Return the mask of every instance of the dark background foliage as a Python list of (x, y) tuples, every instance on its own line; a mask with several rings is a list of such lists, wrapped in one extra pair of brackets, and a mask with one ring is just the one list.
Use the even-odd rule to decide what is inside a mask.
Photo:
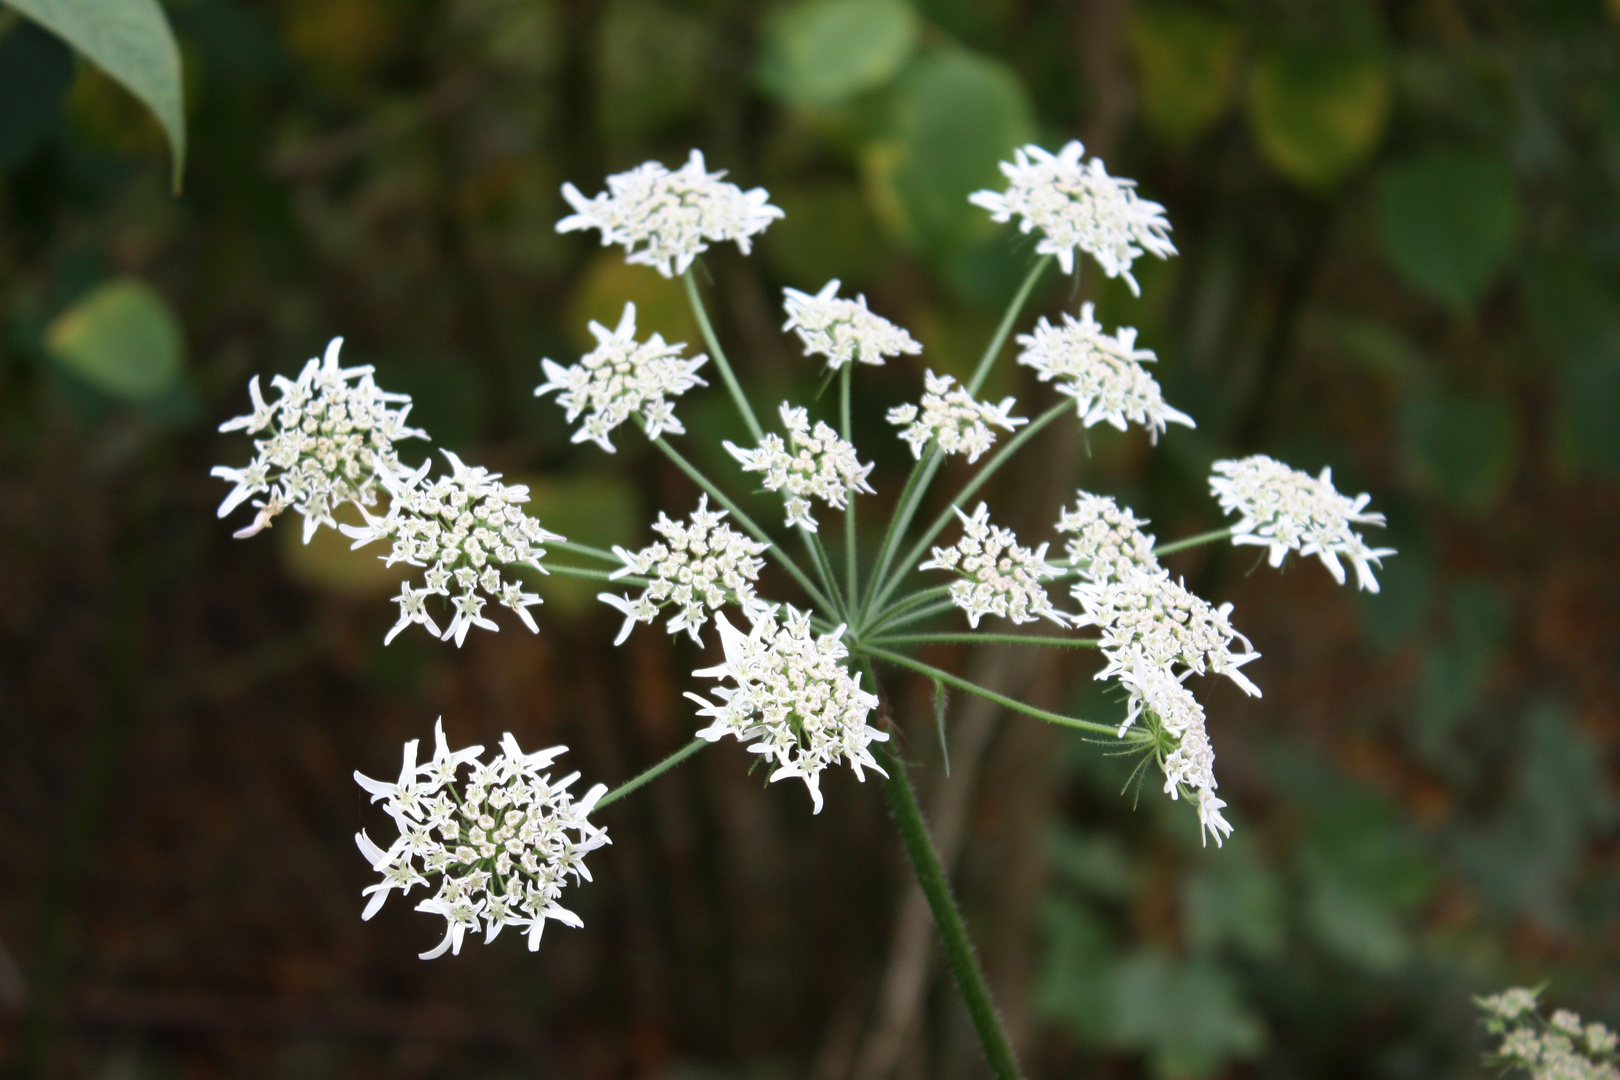
[[(245, 441), (212, 428), (245, 408), (248, 375), (293, 371), (336, 332), (443, 444), (532, 484), (544, 523), (589, 542), (638, 542), (654, 510), (692, 502), (686, 482), (624, 441), (616, 460), (569, 444), (559, 409), (530, 396), (543, 355), (569, 362), (629, 297), (648, 327), (693, 340), (678, 291), (581, 237), (556, 235), (564, 179), (597, 191), (605, 173), (697, 148), (787, 209), (753, 258), (707, 257), (721, 327), (759, 403), (814, 392), (813, 374), (778, 331), (777, 289), (839, 277), (924, 340), (926, 364), (961, 371), (1027, 266), (1030, 246), (963, 201), (1017, 142), (1081, 139), (1168, 208), (1181, 257), (1140, 267), (1141, 300), (1110, 283), (1049, 280), (1040, 311), (1096, 299), (1106, 322), (1140, 326), (1170, 400), (1200, 422), (1160, 441), (1098, 429), (1031, 461), (1023, 489), (1053, 471), (1128, 498), (1166, 539), (1218, 524), (1203, 478), (1214, 457), (1263, 450), (1374, 495), (1395, 548), (1377, 597), (1336, 587), (1315, 562), (1256, 569), (1252, 552), (1198, 549), (1173, 563), (1255, 641), (1263, 700), (1216, 689), (1208, 705), (1237, 836), (1222, 852), (1199, 848), (1193, 815), (1151, 789), (1120, 795), (1128, 766), (1036, 722), (953, 704), (953, 783), (943, 781), (925, 686), (892, 685), (926, 801), (965, 823), (956, 881), (1030, 1075), (1446, 1078), (1480, 1073), (1469, 993), (1551, 979), (1550, 996), (1610, 1022), (1620, 1015), (1620, 810), (1615, 781), (1620, 573), (1620, 6), (1588, 0), (903, 1), (774, 5), (733, 0), (176, 0), (168, 8), (184, 51), (192, 145), (183, 197), (171, 198), (161, 133), (133, 101), (44, 33), (13, 17), (0, 35), (0, 1052), (43, 1075), (117, 1077), (869, 1077), (883, 1037), (904, 1077), (978, 1076), (973, 1037), (936, 960), (893, 946), (905, 872), (877, 790), (835, 779), (821, 817), (788, 785), (762, 790), (737, 747), (721, 746), (603, 815), (615, 841), (576, 900), (586, 930), (552, 929), (537, 957), (511, 937), (424, 964), (437, 931), (399, 902), (362, 925), (354, 830), (375, 819), (348, 774), (388, 775), (400, 747), (442, 714), (455, 742), (567, 743), (588, 777), (616, 781), (681, 744), (695, 724), (681, 697), (697, 651), (649, 630), (612, 650), (617, 615), (552, 582), (540, 633), (476, 634), (461, 651), (410, 634), (383, 650), (393, 578), (332, 542), (301, 549), (293, 527), (234, 543), (209, 466), (246, 460)], [(991, 673), (1011, 687), (1099, 718), (1118, 712), (1078, 662)], [(869, 414), (916, 391), (918, 363), (859, 373)], [(882, 998), (897, 970), (920, 978), (920, 1023), (893, 1025)], [(725, 433), (725, 402), (711, 391), (681, 405), (692, 430)], [(895, 490), (905, 453), (872, 422), (880, 489)], [(1010, 372), (994, 390), (1034, 404), (1048, 392)], [(1020, 483), (1000, 483), (992, 502), (1020, 506)]]

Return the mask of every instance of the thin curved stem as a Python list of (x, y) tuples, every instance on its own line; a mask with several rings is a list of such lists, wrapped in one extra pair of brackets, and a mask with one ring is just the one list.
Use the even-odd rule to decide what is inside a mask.
[(710, 744), (705, 739), (695, 738), (683, 747), (631, 779), (608, 792), (595, 805), (595, 809), (599, 810), (631, 793), (682, 763)]
[(1043, 647), (1096, 648), (1100, 645), (1099, 639), (1068, 638), (1048, 636), (980, 632), (965, 632), (961, 633), (925, 633), (876, 637), (870, 643), (877, 646), (900, 645), (919, 645), (939, 643), (1024, 645)]
[(871, 619), (867, 627), (863, 627), (863, 631), (871, 627), (881, 627), (894, 617), (924, 603), (945, 598), (949, 593), (950, 585), (943, 585), (923, 589), (907, 594), (884, 609)]
[[(856, 492), (850, 491), (844, 513), (845, 538), (846, 587), (845, 602), (847, 614), (852, 614), (857, 608), (859, 600)], [(852, 444), (852, 371), (855, 363), (851, 361), (843, 366), (840, 377), (840, 405), (842, 436), (845, 441)]]
[(941, 458), (936, 445), (930, 443), (911, 471), (903, 488), (881, 542), (868, 585), (867, 595), (862, 609), (863, 617), (878, 606), (877, 595), (883, 585), (898, 544), (905, 534), (920, 502), (939, 466)]
[(1158, 556), (1168, 554), (1209, 543), (1217, 542), (1234, 536), (1234, 530), (1228, 527), (1199, 534), (1179, 540), (1159, 545), (1153, 549), (1153, 555)]
[(571, 541), (563, 540), (545, 541), (545, 547), (565, 551), (590, 557), (613, 563), (622, 565), (622, 561), (617, 555), (610, 551)]
[(802, 525), (798, 529), (805, 546), (806, 552), (826, 593), (833, 601), (836, 606), (827, 610), (828, 614), (847, 623), (848, 617), (843, 606), (842, 597), (838, 590), (834, 570), (817, 533)]
[(590, 580), (603, 581), (624, 582), (629, 584), (646, 586), (651, 583), (648, 578), (631, 575), (613, 576), (612, 572), (552, 563), (544, 563), (545, 571), (563, 576)]
[(927, 619), (956, 609), (955, 602), (947, 599), (890, 619), (882, 624), (873, 627), (869, 632), (874, 637), (880, 637), (885, 633), (906, 625)]
[(694, 274), (690, 266), (682, 275), (688, 299), (711, 357), (756, 444), (762, 439), (764, 432), (729, 363), (714, 331), (700, 296)]
[(976, 395), (987, 378), (1031, 292), (1042, 274), (1054, 258), (1049, 254), (1041, 257), (1034, 265), (1010, 303), (996, 332), (983, 355), (967, 388), (969, 393)]
[(873, 644), (863, 643), (859, 647), (860, 652), (896, 664), (1026, 715), (1062, 726), (1093, 733), (1117, 735), (1117, 727), (1065, 716), (1032, 706), (954, 675), (944, 670)]

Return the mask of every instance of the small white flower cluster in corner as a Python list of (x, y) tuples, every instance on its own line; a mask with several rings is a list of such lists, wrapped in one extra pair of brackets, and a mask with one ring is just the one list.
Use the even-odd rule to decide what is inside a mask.
[(882, 365), (888, 356), (921, 353), (922, 347), (907, 331), (868, 309), (864, 295), (858, 295), (853, 301), (836, 297), (840, 281), (833, 278), (814, 296), (792, 288), (784, 288), (784, 308), (788, 317), (782, 329), (795, 331), (803, 344), (805, 354), (824, 357), (830, 368), (837, 369), (855, 360), (872, 365)]
[(1522, 1068), (1535, 1080), (1620, 1080), (1620, 1039), (1602, 1023), (1586, 1023), (1574, 1011), (1559, 1009), (1543, 1020), (1536, 1000), (1540, 991), (1516, 988), (1483, 998), (1475, 998), (1475, 1002), (1486, 1014), (1485, 1025), (1488, 1032), (1501, 1038), (1500, 1044), (1485, 1055), (1486, 1063), (1504, 1069)]
[(887, 776), (872, 756), (869, 744), (888, 740), (888, 733), (869, 726), (865, 720), (880, 700), (860, 687), (860, 673), (852, 675), (842, 663), (849, 653), (841, 641), (843, 627), (819, 636), (812, 635), (809, 614), (786, 606), (786, 616), (779, 622), (773, 607), (753, 616), (751, 632), (745, 635), (730, 624), (721, 613), (716, 616), (726, 659), (722, 664), (693, 672), (697, 676), (729, 680), (733, 685), (715, 688), (716, 702), (690, 692), (685, 695), (700, 706), (698, 714), (713, 721), (696, 735), (713, 743), (730, 734), (775, 765), (770, 782), (796, 777), (805, 781), (818, 815), (824, 804), (818, 780), (824, 768), (843, 759), (863, 783), (865, 767)]
[(1009, 431), (1028, 422), (1027, 418), (1015, 418), (1009, 414), (1016, 400), (1010, 396), (996, 405), (976, 400), (949, 375), (936, 375), (930, 369), (925, 376), (925, 390), (920, 406), (908, 403), (893, 408), (886, 414), (890, 423), (904, 428), (900, 437), (908, 444), (915, 458), (921, 458), (924, 447), (933, 440), (944, 454), (965, 454), (969, 463), (975, 463), (997, 440), (992, 426)]
[(1328, 467), (1317, 478), (1263, 455), (1255, 455), (1244, 459), (1215, 461), (1209, 487), (1226, 513), (1240, 515), (1233, 529), (1233, 544), (1267, 546), (1270, 565), (1276, 568), (1291, 549), (1305, 556), (1316, 555), (1341, 586), (1347, 578), (1339, 559), (1343, 557), (1354, 565), (1360, 588), (1376, 593), (1380, 588), (1371, 568), (1395, 550), (1370, 548), (1352, 524), (1385, 525), (1384, 514), (1365, 512), (1371, 496), (1364, 493), (1352, 499), (1335, 491)]
[(254, 437), (255, 458), (244, 468), (214, 467), (210, 474), (235, 484), (217, 511), (221, 519), (251, 497), (259, 511), (252, 523), (233, 534), (239, 539), (264, 530), (281, 511), (291, 508), (303, 516), (303, 541), (307, 543), (321, 524), (336, 528), (332, 513), (346, 501), (363, 507), (375, 504), (380, 476), (400, 468), (394, 442), (409, 438), (427, 438), (426, 432), (404, 426), (410, 407), (409, 395), (385, 393), (374, 385), (371, 365), (344, 369), (338, 365), (343, 338), (334, 337), (320, 360), (310, 359), (295, 380), (275, 375), (272, 384), (280, 393), (276, 401), (265, 401), (256, 374), (248, 384), (254, 411), (221, 424), (219, 432), (242, 430)]
[(1073, 618), (1054, 608), (1042, 582), (1058, 577), (1060, 569), (1045, 562), (1047, 543), (1033, 550), (1020, 546), (1013, 531), (989, 523), (987, 505), (981, 502), (971, 517), (954, 509), (963, 526), (963, 537), (954, 545), (933, 548), (931, 558), (918, 566), (920, 570), (938, 569), (956, 573), (960, 579), (950, 585), (950, 601), (965, 612), (974, 629), (985, 614), (993, 614), (1017, 623), (1027, 623), (1043, 617), (1066, 628)]
[(1156, 359), (1153, 351), (1135, 348), (1136, 329), (1124, 326), (1114, 335), (1105, 334), (1094, 316), (1093, 304), (1084, 303), (1079, 321), (1064, 312), (1062, 325), (1054, 326), (1043, 315), (1032, 334), (1018, 336), (1017, 342), (1025, 347), (1016, 361), (1033, 369), (1042, 381), (1053, 381), (1058, 391), (1075, 399), (1082, 422), (1088, 428), (1104, 420), (1123, 432), (1130, 421), (1147, 428), (1154, 443), (1170, 421), (1195, 428), (1192, 418), (1168, 405), (1158, 384), (1142, 365)]
[[(356, 835), (357, 846), (383, 880), (362, 890), (370, 899), (361, 918), (371, 920), (394, 889), (404, 894), (438, 876), (438, 892), (417, 904), (416, 910), (444, 917), (447, 926), (439, 946), (420, 955), (424, 960), (459, 951), (466, 933), (483, 931), (489, 943), (507, 926), (526, 927), (529, 950), (537, 951), (547, 919), (579, 928), (583, 920), (557, 902), (568, 880), (592, 880), (583, 860), (588, 853), (610, 842), (605, 831), (587, 821), (590, 813), (607, 788), (596, 784), (577, 802), (568, 790), (579, 777), (577, 772), (554, 782), (544, 771), (568, 748), (560, 746), (525, 755), (510, 732), (503, 737), (500, 754), (487, 764), (481, 762), (482, 745), (450, 752), (440, 722), (435, 727), (435, 754), (429, 763), (417, 765), (417, 739), (405, 743), (401, 773), (396, 783), (374, 780), (356, 771), (354, 778), (393, 819), (400, 833), (385, 851), (363, 831)], [(459, 775), (463, 765), (471, 771), (464, 782)]]
[(768, 545), (750, 540), (723, 522), (726, 511), (709, 511), (705, 494), (687, 523), (673, 520), (661, 511), (652, 529), (664, 538), (634, 553), (615, 545), (614, 550), (625, 565), (610, 576), (616, 579), (633, 575), (652, 579), (638, 598), (603, 592), (597, 598), (625, 614), (625, 620), (613, 644), (621, 644), (638, 622), (652, 623), (663, 606), (679, 606), (679, 612), (666, 623), (670, 634), (685, 630), (695, 642), (702, 643), (698, 633), (707, 622), (709, 611), (717, 611), (728, 602), (737, 604), (747, 615), (763, 609), (753, 585), (763, 565), (762, 556)]
[[(499, 626), (481, 614), (488, 597), (513, 610), (533, 633), (539, 630), (526, 608), (542, 602), (538, 595), (524, 592), (520, 581), (506, 578), (502, 567), (524, 564), (544, 573), (542, 543), (565, 539), (546, 530), (520, 507), (529, 498), (527, 486), (501, 484), (499, 475), (476, 466), (468, 467), (450, 451), (441, 451), (452, 466), (453, 474), (422, 484), (431, 462), (412, 474), (383, 478), (392, 499), (386, 516), (365, 515), (365, 526), (340, 526), (358, 548), (380, 538), (392, 541), (392, 549), (384, 561), (425, 568), (419, 588), (408, 578), (401, 583), (399, 620), (385, 638), (385, 645), (411, 624), (420, 624), (461, 646), (473, 625), (496, 631)], [(426, 607), (431, 596), (450, 597), (455, 615), (441, 634)]]
[(592, 440), (609, 453), (616, 451), (608, 435), (634, 415), (644, 424), (649, 438), (656, 439), (665, 431), (681, 435), (686, 431), (675, 415), (671, 400), (706, 382), (695, 373), (708, 359), (703, 353), (683, 360), (684, 343), (667, 344), (657, 332), (644, 342), (635, 341), (636, 311), (634, 303), (626, 303), (620, 322), (613, 331), (592, 320), (588, 328), (599, 344), (576, 364), (566, 368), (546, 358), (541, 362), (548, 381), (535, 388), (536, 397), (556, 390), (570, 424), (586, 411), (590, 413), (571, 439), (575, 443)]
[(807, 409), (783, 402), (779, 411), (788, 439), (771, 432), (765, 435), (756, 449), (744, 449), (726, 440), (724, 447), (741, 463), (743, 471), (762, 473), (764, 489), (784, 492), (787, 525), (817, 531), (818, 523), (812, 512), (811, 498), (817, 498), (842, 511), (849, 497), (856, 492), (873, 493), (866, 480), (874, 464), (860, 464), (855, 447), (822, 421), (811, 426)]
[(970, 201), (990, 211), (995, 222), (1006, 222), (1018, 215), (1022, 233), (1042, 232), (1036, 252), (1055, 255), (1065, 273), (1074, 273), (1076, 250), (1092, 254), (1109, 278), (1123, 276), (1136, 296), (1141, 292), (1130, 268), (1136, 257), (1148, 252), (1162, 259), (1177, 252), (1168, 236), (1170, 227), (1160, 204), (1146, 200), (1136, 194), (1134, 181), (1109, 176), (1100, 158), (1083, 162), (1084, 146), (1078, 141), (1070, 141), (1056, 156), (1034, 144), (1016, 150), (1014, 161), (999, 164), (1010, 185), (1004, 193), (981, 191), (970, 196)]
[(1099, 496), (1080, 489), (1074, 507), (1064, 509), (1056, 526), (1058, 532), (1071, 535), (1065, 546), (1068, 562), (1084, 577), (1093, 582), (1118, 581), (1137, 571), (1156, 572), (1161, 568), (1153, 552), (1154, 537), (1141, 531), (1148, 521), (1136, 518), (1131, 509), (1121, 509), (1112, 497)]
[(761, 187), (746, 192), (722, 179), (725, 170), (707, 173), (702, 153), (694, 148), (686, 164), (672, 172), (655, 160), (607, 178), (608, 191), (587, 199), (572, 183), (564, 183), (561, 192), (576, 212), (558, 221), (557, 232), (600, 229), (603, 247), (616, 243), (625, 246), (628, 263), (655, 267), (666, 279), (685, 272), (697, 255), (707, 250), (710, 243), (735, 242), (745, 255), (751, 251), (751, 239), (784, 213), (768, 202), (769, 194)]
[(1160, 762), (1165, 776), (1163, 791), (1175, 801), (1182, 793), (1197, 803), (1202, 836), (1215, 838), (1219, 847), (1234, 829), (1219, 811), (1227, 804), (1215, 795), (1214, 752), (1207, 735), (1204, 709), (1182, 679), (1175, 676), (1169, 669), (1146, 661), (1140, 651), (1132, 655), (1130, 667), (1119, 672), (1119, 681), (1129, 692), (1127, 717), (1120, 730), (1121, 736), (1145, 713), (1152, 715), (1161, 729), (1175, 740), (1175, 746)]

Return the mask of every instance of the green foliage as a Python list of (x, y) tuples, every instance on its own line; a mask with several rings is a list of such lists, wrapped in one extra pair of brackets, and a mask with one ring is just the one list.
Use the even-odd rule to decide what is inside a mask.
[(1512, 176), (1494, 156), (1439, 149), (1426, 151), (1387, 166), (1380, 180), (1379, 219), (1382, 241), (1394, 266), (1413, 288), (1443, 302), (1458, 312), (1470, 312), (1504, 269), (1518, 230), (1521, 210)]
[(176, 316), (162, 296), (139, 279), (121, 277), (94, 290), (56, 318), (47, 331), (46, 342), (53, 358), (62, 368), (103, 393), (122, 400), (150, 405), (171, 391), (181, 376), (184, 347), (182, 330)]
[(916, 46), (918, 27), (916, 15), (906, 0), (799, 0), (774, 12), (767, 29), (759, 74), (761, 85), (771, 94), (789, 105), (805, 108), (840, 106), (894, 78)]
[(0, 32), (0, 169), (6, 169), (22, 161), (59, 125), (61, 104), (73, 77), (73, 56), (60, 40), (31, 23), (20, 21), (16, 26)]
[(1402, 425), (1409, 462), (1419, 482), (1460, 508), (1478, 514), (1496, 505), (1512, 482), (1519, 464), (1521, 436), (1517, 414), (1507, 400), (1493, 395), (1451, 386), (1437, 376), (1415, 379), (1402, 406)]
[(596, 100), (598, 125), (606, 138), (618, 142), (658, 131), (681, 119), (696, 102), (705, 72), (705, 59), (710, 46), (708, 26), (701, 20), (659, 0), (614, 0), (608, 6), (599, 25), (595, 55), (598, 92)]
[(1249, 79), (1248, 116), (1258, 146), (1266, 161), (1285, 177), (1310, 191), (1327, 191), (1341, 182), (1371, 154), (1381, 137), (1390, 106), (1391, 90), (1384, 69), (1371, 57), (1330, 47), (1300, 47), (1268, 50), (1256, 58)]
[(1129, 39), (1139, 75), (1143, 119), (1159, 134), (1173, 143), (1186, 145), (1223, 119), (1231, 104), (1242, 47), (1242, 34), (1235, 25), (1190, 4), (1144, 4), (1134, 12)]

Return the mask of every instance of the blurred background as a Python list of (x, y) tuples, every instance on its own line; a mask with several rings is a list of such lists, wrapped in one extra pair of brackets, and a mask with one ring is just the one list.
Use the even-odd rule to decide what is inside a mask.
[[(910, 460), (880, 410), (918, 392), (922, 367), (963, 372), (1030, 263), (1032, 243), (965, 202), (1016, 144), (1078, 139), (1168, 209), (1180, 258), (1138, 261), (1140, 300), (1112, 281), (1048, 277), (1023, 323), (1094, 299), (1105, 323), (1139, 326), (1169, 400), (1198, 419), (1151, 449), (1140, 431), (1057, 434), (990, 495), (991, 506), (1038, 542), (1076, 483), (1126, 498), (1165, 540), (1221, 524), (1204, 479), (1214, 458), (1263, 451), (1372, 495), (1393, 547), (1377, 597), (1337, 587), (1314, 560), (1270, 571), (1249, 550), (1195, 549), (1171, 564), (1254, 640), (1264, 699), (1204, 687), (1235, 835), (1224, 850), (1201, 849), (1194, 814), (1155, 790), (1120, 794), (1130, 767), (1075, 735), (953, 700), (947, 782), (926, 687), (890, 676), (908, 755), (1030, 1076), (1438, 1078), (1481, 1074), (1470, 993), (1550, 980), (1549, 998), (1611, 1023), (1620, 1017), (1620, 686), (1620, 4), (1595, 0), (819, 0), (174, 0), (167, 6), (183, 54), (191, 150), (177, 198), (160, 129), (135, 100), (47, 33), (13, 16), (0, 27), (0, 1051), (20, 1075), (118, 1078), (323, 1077), (973, 1078), (983, 1074), (971, 1030), (931, 944), (878, 789), (837, 776), (820, 817), (792, 784), (763, 789), (739, 747), (722, 744), (601, 816), (615, 841), (571, 900), (586, 929), (553, 928), (536, 956), (512, 935), (427, 964), (439, 928), (398, 901), (363, 925), (355, 830), (380, 823), (349, 774), (391, 775), (401, 746), (443, 716), (453, 742), (567, 743), (587, 779), (615, 783), (685, 742), (696, 723), (681, 695), (701, 652), (652, 629), (611, 648), (619, 617), (567, 582), (549, 581), (538, 637), (512, 623), (457, 650), (410, 632), (384, 650), (396, 577), (325, 532), (307, 549), (288, 523), (243, 543), (213, 513), (226, 488), (208, 468), (247, 461), (247, 440), (213, 430), (248, 407), (247, 377), (294, 372), (336, 333), (443, 445), (532, 486), (542, 522), (581, 541), (641, 545), (656, 509), (686, 513), (696, 492), (627, 436), (615, 458), (570, 444), (560, 408), (531, 397), (543, 356), (571, 363), (630, 298), (648, 329), (695, 342), (678, 287), (555, 225), (565, 179), (594, 194), (606, 174), (694, 148), (787, 210), (746, 261), (729, 248), (703, 259), (720, 331), (758, 404), (812, 397), (818, 373), (779, 331), (781, 286), (813, 290), (834, 275), (923, 340), (925, 355), (856, 373), (877, 487), (891, 499)], [(1121, 711), (1091, 680), (1092, 659), (941, 652), (935, 659), (1032, 699), (1103, 720)], [(695, 454), (733, 422), (713, 389), (681, 402)], [(1006, 362), (990, 388), (1033, 416), (1052, 393)]]

